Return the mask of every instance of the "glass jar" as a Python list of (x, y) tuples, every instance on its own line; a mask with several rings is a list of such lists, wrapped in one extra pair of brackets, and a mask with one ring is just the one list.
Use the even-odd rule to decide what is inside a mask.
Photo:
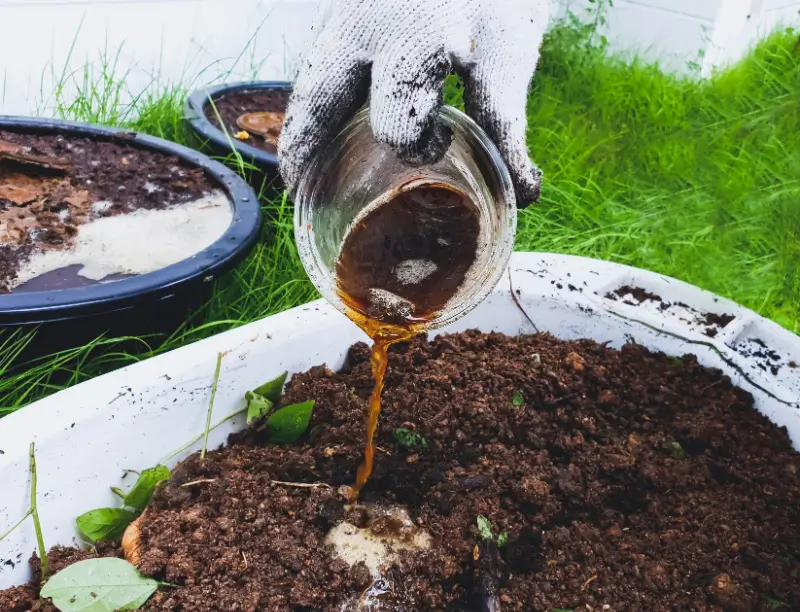
[(456, 321), (477, 306), (495, 287), (505, 271), (512, 252), (516, 233), (517, 209), (512, 180), (498, 150), (481, 128), (465, 114), (450, 106), (442, 106), (438, 120), (452, 131), (452, 141), (442, 160), (432, 165), (412, 166), (399, 159), (390, 148), (374, 139), (370, 125), (368, 108), (362, 109), (307, 168), (299, 183), (295, 204), (295, 236), (300, 258), (312, 282), (324, 298), (345, 314), (346, 307), (338, 293), (335, 273), (337, 260), (346, 236), (360, 214), (377, 202), (390, 200), (393, 194), (429, 184), (446, 185), (470, 198), (478, 209), (480, 225), (477, 256), (465, 280), (443, 309), (427, 322), (426, 329), (435, 329)]

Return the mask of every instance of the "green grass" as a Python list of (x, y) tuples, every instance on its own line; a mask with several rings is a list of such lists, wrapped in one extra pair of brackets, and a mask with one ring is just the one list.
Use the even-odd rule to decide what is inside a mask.
[[(796, 33), (780, 32), (765, 41), (740, 64), (703, 82), (666, 76), (656, 66), (609, 57), (602, 46), (589, 44), (590, 31), (573, 25), (557, 28), (548, 35), (528, 106), (531, 154), (545, 172), (542, 203), (521, 213), (517, 249), (567, 253), (612, 260), (678, 277), (742, 303), (797, 333), (800, 328), (800, 213), (800, 52)], [(216, 285), (211, 301), (188, 323), (168, 338), (100, 339), (91, 344), (29, 363), (20, 363), (19, 353), (30, 337), (19, 331), (5, 334), (0, 341), (0, 416), (46, 395), (99, 374), (308, 301), (316, 296), (300, 265), (293, 242), (291, 205), (283, 198), (262, 200), (265, 220), (261, 243), (246, 261)], [(134, 96), (134, 104), (121, 105), (124, 89), (108, 70), (78, 75), (81, 94), (71, 101), (56, 96), (60, 115), (69, 118), (124, 126), (196, 146), (181, 119), (185, 88), (176, 85)], [(457, 104), (457, 84), (448, 83), (448, 99)]]
[(779, 32), (756, 48), (742, 63), (704, 83), (664, 76), (656, 67), (606, 58), (600, 50), (581, 50), (573, 29), (560, 29), (551, 34), (528, 106), (530, 149), (547, 176), (541, 207), (521, 215), (518, 249), (552, 251), (607, 259), (672, 275), (742, 303), (795, 332), (800, 331), (800, 113), (800, 50), (797, 32)]

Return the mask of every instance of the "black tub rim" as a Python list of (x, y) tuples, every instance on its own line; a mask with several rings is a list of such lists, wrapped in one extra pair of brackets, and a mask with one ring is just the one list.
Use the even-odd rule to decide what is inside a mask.
[(259, 201), (253, 189), (233, 170), (197, 151), (170, 141), (131, 130), (56, 119), (6, 115), (0, 115), (0, 128), (21, 133), (61, 135), (68, 137), (87, 137), (125, 144), (140, 148), (153, 150), (176, 157), (189, 164), (202, 168), (228, 197), (232, 207), (232, 221), (224, 233), (212, 244), (192, 257), (152, 272), (107, 283), (49, 291), (0, 294), (0, 325), (28, 325), (69, 319), (126, 309), (141, 303), (163, 299), (194, 286), (208, 283), (243, 260), (258, 240), (261, 227), (261, 213)]
[(218, 84), (196, 90), (187, 97), (184, 108), (184, 117), (196, 134), (206, 141), (210, 142), (217, 148), (221, 150), (230, 150), (232, 143), (235, 150), (245, 157), (253, 161), (255, 165), (267, 168), (278, 168), (278, 159), (277, 155), (252, 146), (244, 142), (234, 139), (230, 142), (223, 131), (212, 124), (205, 116), (205, 111), (210, 99), (215, 99), (225, 95), (258, 91), (273, 90), (291, 92), (293, 87), (292, 83), (288, 81), (242, 81), (240, 82)]

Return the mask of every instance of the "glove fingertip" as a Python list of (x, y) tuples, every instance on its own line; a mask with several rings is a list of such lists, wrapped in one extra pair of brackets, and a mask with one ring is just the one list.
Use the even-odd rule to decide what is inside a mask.
[(511, 171), (512, 175), (517, 203), (517, 209), (523, 209), (527, 208), (532, 204), (539, 204), (541, 196), (541, 186), (543, 174), (532, 162), (528, 161), (524, 168), (519, 172)]

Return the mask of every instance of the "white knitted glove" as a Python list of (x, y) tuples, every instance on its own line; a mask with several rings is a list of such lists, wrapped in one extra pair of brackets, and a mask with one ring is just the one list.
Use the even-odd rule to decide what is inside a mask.
[(539, 50), (549, 16), (549, 0), (325, 0), (314, 28), (315, 39), (298, 73), (278, 147), (281, 172), (288, 189), (293, 192), (307, 163), (332, 139), (369, 96), (371, 124), (375, 139), (392, 147), (399, 156), (412, 163), (430, 163), (440, 159), (450, 142), (435, 118), (442, 101), (444, 79), (453, 68), (465, 81), (466, 112), (485, 130), (497, 146), (511, 171), (520, 207), (538, 199), (542, 172), (530, 161), (526, 141), (526, 105), (528, 88), (539, 58)]

